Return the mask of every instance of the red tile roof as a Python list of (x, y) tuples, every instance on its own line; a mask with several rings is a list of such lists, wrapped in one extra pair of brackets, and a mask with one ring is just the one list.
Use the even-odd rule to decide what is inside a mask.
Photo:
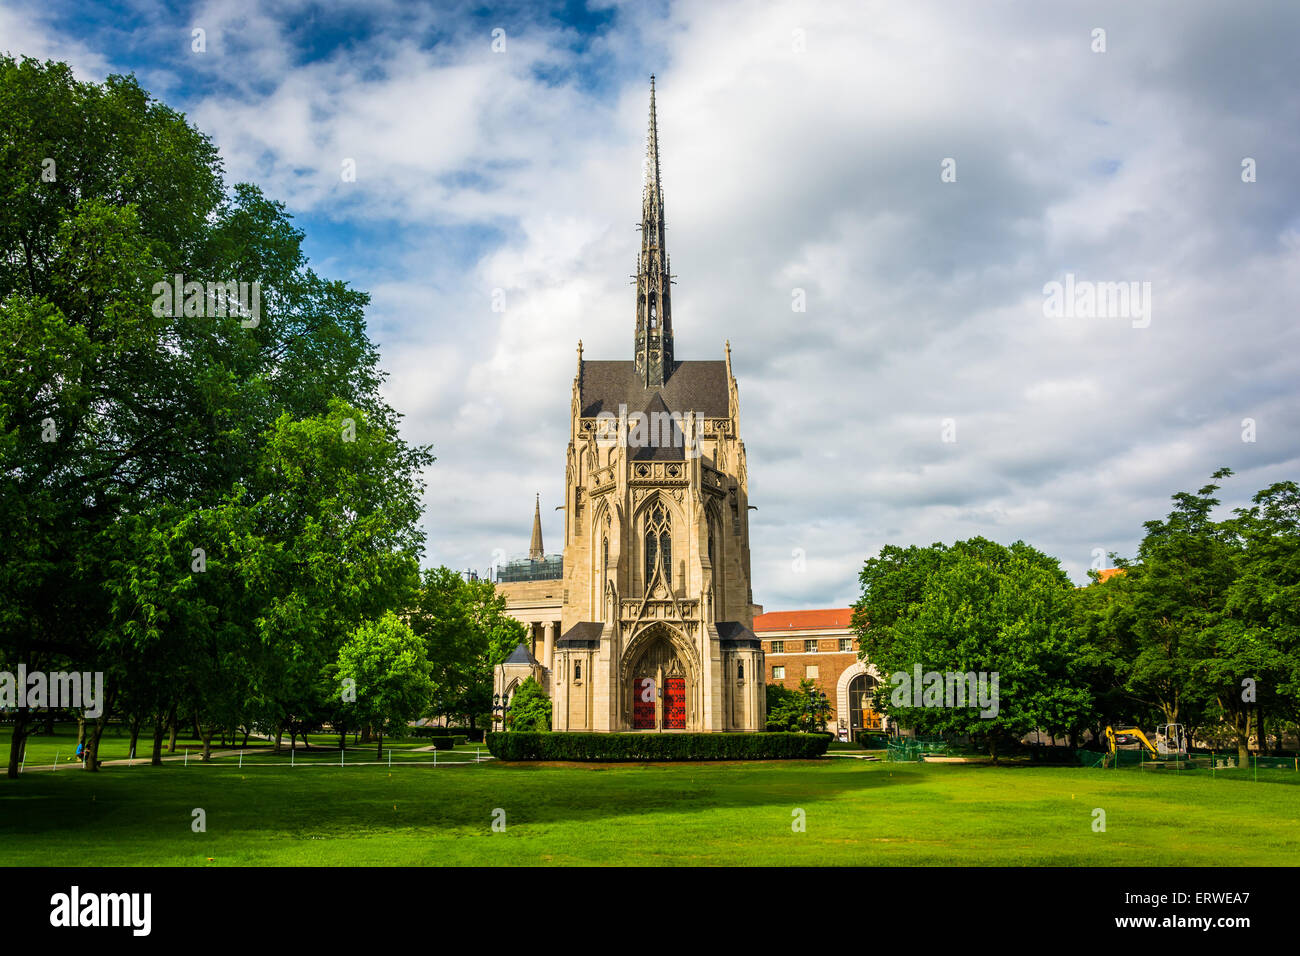
[(1104, 582), (1114, 575), (1124, 573), (1124, 569), (1116, 567), (1114, 568), (1100, 569), (1098, 573), (1098, 582)]
[(754, 618), (752, 630), (757, 633), (787, 630), (820, 629), (842, 629), (850, 627), (852, 611), (851, 607), (835, 609), (776, 611), (765, 613)]

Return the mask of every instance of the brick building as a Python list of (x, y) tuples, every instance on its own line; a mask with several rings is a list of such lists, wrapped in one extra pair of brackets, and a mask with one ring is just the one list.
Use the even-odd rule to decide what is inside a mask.
[(851, 735), (858, 730), (884, 730), (886, 721), (871, 707), (869, 696), (880, 678), (873, 668), (858, 659), (858, 639), (850, 627), (852, 608), (768, 612), (755, 617), (752, 630), (762, 643), (766, 664), (766, 683), (797, 690), (802, 679), (808, 678), (828, 697), (832, 710), (827, 726), (834, 730), (847, 730)]

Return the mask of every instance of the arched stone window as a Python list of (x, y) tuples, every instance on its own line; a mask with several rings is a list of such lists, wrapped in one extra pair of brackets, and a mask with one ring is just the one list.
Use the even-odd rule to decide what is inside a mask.
[(662, 566), (664, 584), (671, 587), (671, 530), (668, 512), (662, 504), (656, 504), (647, 515), (645, 537), (645, 579), (648, 586), (653, 577), (656, 566)]

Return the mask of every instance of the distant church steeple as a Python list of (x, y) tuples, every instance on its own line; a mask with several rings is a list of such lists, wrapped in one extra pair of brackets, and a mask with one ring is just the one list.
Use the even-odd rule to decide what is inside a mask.
[(641, 249), (638, 262), (637, 287), (637, 310), (635, 340), (635, 365), (644, 387), (661, 387), (673, 370), (673, 344), (670, 295), (671, 277), (669, 259), (665, 249), (663, 197), (660, 178), (654, 81), (653, 74), (651, 80), (647, 154), (641, 229)]
[(529, 557), (532, 561), (540, 561), (545, 559), (543, 547), (540, 517), (540, 495), (538, 494), (535, 504), (535, 511)]

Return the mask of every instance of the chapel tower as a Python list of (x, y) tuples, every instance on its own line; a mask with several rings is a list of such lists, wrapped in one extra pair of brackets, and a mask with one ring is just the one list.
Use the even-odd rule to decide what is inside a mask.
[(543, 655), (544, 684), (553, 698), (553, 729), (560, 731), (761, 731), (766, 712), (762, 646), (751, 630), (755, 608), (750, 587), (749, 504), (745, 447), (739, 436), (739, 401), (729, 342), (723, 360), (677, 361), (673, 347), (669, 262), (664, 244), (664, 218), (654, 83), (652, 77), (636, 290), (634, 351), (630, 360), (586, 360), (579, 342), (570, 406), (571, 432), (566, 455), (561, 636)]

